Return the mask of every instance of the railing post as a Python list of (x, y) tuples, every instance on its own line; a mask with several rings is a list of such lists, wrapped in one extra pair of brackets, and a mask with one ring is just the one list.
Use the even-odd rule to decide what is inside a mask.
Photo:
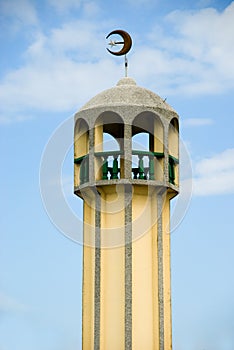
[(88, 155), (84, 158), (83, 163), (84, 161), (84, 175), (83, 173), (84, 178), (84, 182), (88, 182), (89, 180), (89, 157)]
[(142, 155), (138, 155), (139, 159), (139, 179), (144, 179), (144, 166), (143, 157)]
[(175, 170), (174, 168), (175, 162), (173, 158), (169, 156), (169, 182), (173, 184), (175, 184)]
[(116, 156), (114, 156), (113, 165), (113, 169), (111, 178), (114, 179), (118, 179), (118, 160)]
[(154, 156), (151, 156), (150, 154), (149, 159), (149, 178), (150, 180), (154, 180), (155, 179), (154, 172)]
[(137, 179), (138, 172), (138, 168), (132, 168), (133, 175), (133, 179)]
[(102, 168), (102, 178), (103, 180), (107, 180), (108, 178), (108, 156), (104, 156), (104, 158)]
[(84, 183), (85, 175), (85, 159), (84, 157), (80, 163), (80, 184), (83, 184)]

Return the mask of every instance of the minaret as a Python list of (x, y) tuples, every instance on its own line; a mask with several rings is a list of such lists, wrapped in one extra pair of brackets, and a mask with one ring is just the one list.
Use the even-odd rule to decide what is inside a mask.
[[(172, 346), (170, 268), (170, 200), (178, 194), (179, 179), (178, 174), (179, 152), (178, 139), (179, 135), (178, 115), (166, 102), (153, 92), (138, 86), (133, 79), (126, 77), (120, 80), (116, 86), (100, 93), (83, 106), (75, 116), (75, 133), (74, 150), (75, 154), (74, 189), (76, 195), (83, 199), (84, 242), (83, 251), (83, 350), (170, 350)], [(142, 135), (148, 140), (144, 150), (133, 141), (136, 135)], [(107, 141), (109, 136), (115, 143)]]

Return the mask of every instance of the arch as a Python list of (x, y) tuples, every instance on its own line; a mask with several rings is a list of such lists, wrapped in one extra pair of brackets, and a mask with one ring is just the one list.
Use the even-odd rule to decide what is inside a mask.
[(179, 125), (178, 120), (177, 118), (173, 118), (170, 122), (168, 132), (168, 150), (170, 155), (178, 159), (179, 155)]
[(95, 150), (98, 151), (103, 151), (103, 137), (104, 133), (106, 133), (110, 135), (114, 138), (116, 139), (120, 146), (121, 150), (123, 146), (124, 130), (124, 122), (120, 115), (114, 112), (110, 111), (107, 111), (103, 113), (96, 119), (95, 126)]
[(82, 118), (81, 118), (77, 120), (75, 124), (74, 135), (74, 157), (77, 158), (78, 158), (84, 155), (88, 154), (89, 150), (89, 127), (87, 122)]
[(88, 181), (89, 179), (89, 159), (88, 155), (89, 151), (89, 128), (87, 123), (83, 118), (79, 118), (76, 122), (75, 124), (74, 133), (74, 182), (75, 186), (78, 186)]
[(169, 178), (169, 182), (175, 185), (178, 185), (179, 181), (179, 166), (178, 168), (179, 160), (179, 126), (178, 119), (174, 118), (170, 121), (168, 131), (168, 151), (169, 155), (168, 164), (169, 170), (168, 168)]
[(95, 161), (95, 176), (96, 180), (117, 179), (123, 176), (124, 170), (124, 159), (120, 156), (123, 154), (124, 142), (124, 122), (120, 115), (114, 112), (107, 111), (103, 113), (96, 119), (94, 129), (94, 139)]
[(133, 136), (139, 133), (144, 133), (144, 132), (149, 134), (149, 150), (152, 152), (158, 152), (163, 153), (164, 151), (164, 129), (163, 124), (159, 116), (152, 112), (147, 111), (141, 113), (135, 117), (132, 123), (132, 136)]
[[(135, 117), (132, 123), (132, 166), (133, 178), (138, 179), (163, 180), (163, 173), (164, 139), (164, 129), (163, 124), (159, 116), (152, 112), (147, 111), (139, 114)], [(140, 146), (136, 147), (134, 142), (137, 138), (138, 134), (139, 145)], [(142, 151), (141, 143), (144, 148)], [(136, 163), (138, 165), (136, 168)]]
[(116, 138), (114, 137), (110, 134), (106, 132), (103, 132), (103, 150), (104, 152), (111, 151), (116, 151), (120, 150), (120, 145)]
[(145, 132), (139, 132), (132, 136), (132, 149), (135, 150), (142, 150), (149, 151), (149, 133)]

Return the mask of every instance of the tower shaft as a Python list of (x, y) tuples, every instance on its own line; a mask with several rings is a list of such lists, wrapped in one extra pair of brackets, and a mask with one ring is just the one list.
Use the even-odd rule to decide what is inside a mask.
[[(83, 291), (82, 328), (83, 350), (172, 350), (170, 267), (170, 200), (178, 194), (179, 173), (178, 168), (179, 157), (178, 136), (178, 117), (174, 110), (158, 96), (148, 90), (137, 87), (131, 78), (123, 78), (116, 87), (108, 90), (95, 97), (77, 113), (75, 128), (75, 172), (74, 176), (75, 192), (83, 200), (84, 220), (83, 235), (84, 239), (83, 256)], [(141, 136), (147, 141), (143, 148), (139, 144)]]
[[(115, 350), (128, 349), (140, 350), (144, 348), (154, 350), (171, 349), (171, 306), (170, 283), (170, 246), (169, 223), (171, 193), (154, 188), (150, 189), (137, 185), (132, 188), (122, 185), (112, 185), (107, 194), (101, 189), (95, 194), (91, 205), (84, 203), (84, 231), (85, 239), (91, 243), (91, 238), (95, 237), (96, 247), (84, 246), (83, 295), (83, 349), (111, 349)], [(94, 227), (94, 220), (95, 224), (94, 232), (90, 228)]]

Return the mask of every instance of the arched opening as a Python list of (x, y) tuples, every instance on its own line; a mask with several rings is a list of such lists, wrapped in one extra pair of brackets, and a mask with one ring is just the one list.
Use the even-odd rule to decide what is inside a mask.
[(78, 119), (76, 122), (75, 126), (74, 137), (74, 180), (75, 186), (78, 186), (88, 181), (89, 177), (89, 160), (88, 156), (89, 150), (89, 128), (87, 122), (83, 119)]
[(74, 157), (77, 158), (78, 158), (88, 153), (89, 143), (89, 128), (87, 122), (83, 119), (78, 119), (75, 125), (74, 140)]
[(115, 150), (116, 151), (120, 150), (120, 146), (118, 141), (110, 134), (106, 132), (103, 132), (103, 151), (106, 152)]
[(169, 166), (169, 182), (175, 185), (178, 185), (179, 181), (179, 170), (178, 166), (179, 162), (179, 126), (177, 118), (173, 118), (170, 123), (169, 125), (168, 136), (168, 148), (169, 158), (168, 162)]
[(141, 164), (144, 168), (144, 174), (141, 175), (139, 172), (140, 163), (139, 158), (139, 154), (143, 152), (145, 152), (149, 153), (149, 143), (150, 137), (149, 133), (145, 132), (139, 132), (132, 137), (132, 168), (133, 178), (137, 179), (138, 178), (146, 179), (147, 175), (146, 176), (146, 172), (148, 172), (149, 164), (149, 159), (147, 156), (143, 156), (142, 159)]
[(95, 140), (94, 144), (95, 152), (95, 176), (96, 180), (103, 180), (118, 179), (123, 176), (123, 168), (124, 164), (122, 154), (123, 156), (123, 147), (124, 127), (124, 123), (121, 117), (117, 113), (111, 112), (105, 112), (97, 118), (95, 125)]
[(139, 132), (141, 133), (135, 134), (132, 138), (132, 149), (135, 150), (142, 150), (149, 151), (149, 141), (150, 137), (149, 133), (143, 132)]
[[(103, 132), (103, 156), (108, 155), (107, 160), (107, 167), (106, 172), (107, 170), (107, 175), (104, 174), (105, 180), (107, 176), (108, 180), (112, 178), (120, 178), (116, 176), (116, 172), (117, 170), (119, 174), (119, 156), (117, 156), (120, 151), (120, 145), (118, 141), (110, 134), (106, 132)], [(113, 171), (114, 169), (114, 173), (113, 175)], [(103, 173), (102, 176), (103, 177)]]
[(158, 116), (151, 112), (144, 112), (136, 116), (132, 124), (132, 175), (134, 179), (163, 180), (163, 159), (164, 155), (163, 136), (164, 136), (163, 129), (163, 124)]

